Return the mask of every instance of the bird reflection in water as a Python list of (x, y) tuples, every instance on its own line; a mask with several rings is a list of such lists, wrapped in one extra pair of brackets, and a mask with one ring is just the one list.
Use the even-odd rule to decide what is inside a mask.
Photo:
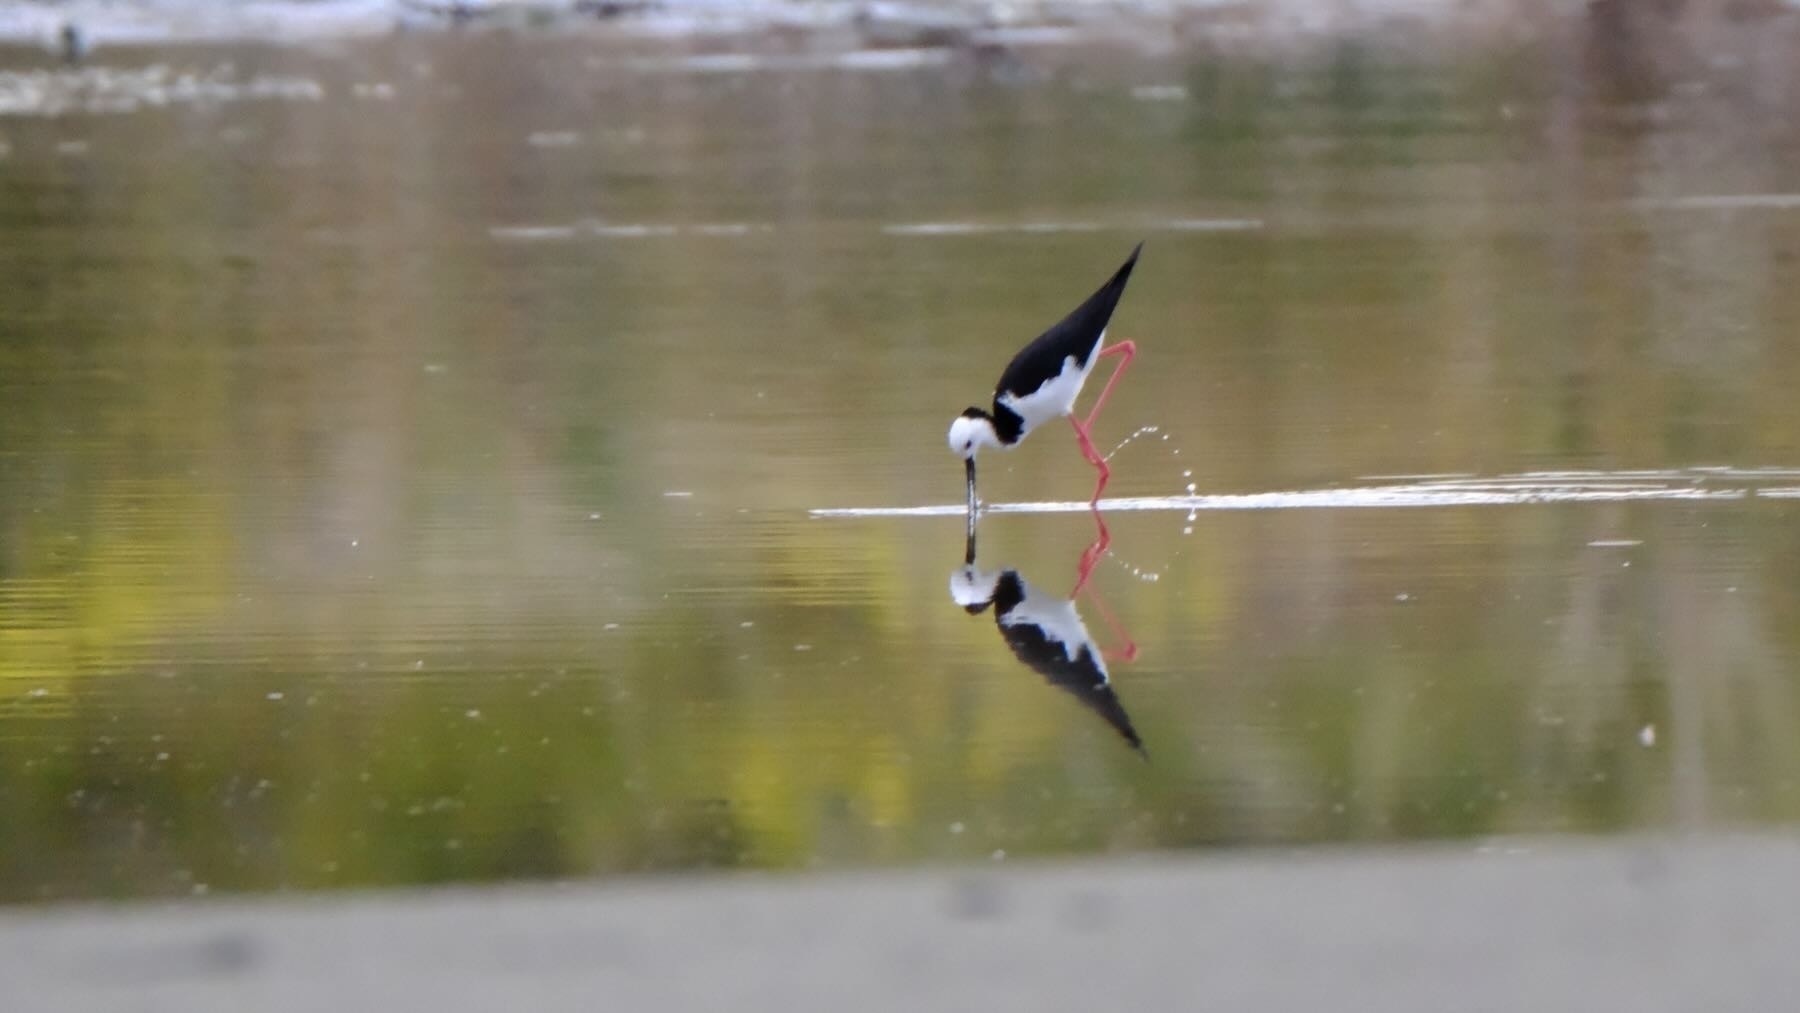
[[(1013, 568), (985, 571), (976, 566), (976, 538), (972, 526), (967, 536), (964, 563), (951, 574), (950, 589), (954, 602), (973, 616), (992, 608), (998, 630), (1016, 658), (1099, 716), (1141, 754), (1147, 754), (1128, 714), (1111, 685), (1107, 664), (1109, 660), (1135, 661), (1137, 650), (1088, 582), (1093, 569), (1110, 542), (1103, 520), (1095, 513), (1098, 535), (1081, 556), (1076, 584), (1066, 597), (1032, 586)], [(1075, 604), (1085, 592), (1120, 644), (1111, 653), (1102, 649), (1089, 632)]]

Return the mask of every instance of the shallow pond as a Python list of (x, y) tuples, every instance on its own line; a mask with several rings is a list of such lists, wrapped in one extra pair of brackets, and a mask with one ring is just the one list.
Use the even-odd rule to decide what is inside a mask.
[[(496, 34), (419, 36), (309, 50), (121, 50), (75, 72), (19, 57), (0, 138), (0, 895), (15, 900), (611, 874), (719, 866), (783, 868), (994, 860), (1163, 848), (1405, 840), (1788, 821), (1800, 810), (1800, 418), (1800, 119), (1743, 64), (1699, 85), (1655, 87), (1574, 46), (1429, 62), (1349, 44), (1282, 60), (1073, 46), (856, 58), (708, 59)], [(1021, 664), (992, 608), (972, 615), (951, 594), (965, 564), (961, 466), (943, 443), (951, 416), (985, 397), (1010, 354), (1096, 287), (1140, 239), (1148, 242), (1114, 325), (1140, 352), (1095, 432), (1114, 453), (1108, 550), (1073, 606), (1112, 658), (1113, 711)], [(1007, 454), (985, 454), (977, 577), (1009, 570), (1059, 603), (1095, 535), (1089, 468), (1055, 427)]]

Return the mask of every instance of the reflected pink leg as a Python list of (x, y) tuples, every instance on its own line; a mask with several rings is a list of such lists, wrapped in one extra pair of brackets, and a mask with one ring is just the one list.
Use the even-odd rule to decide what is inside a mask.
[(1122, 645), (1112, 650), (1103, 651), (1103, 656), (1110, 660), (1135, 661), (1140, 653), (1137, 645), (1133, 642), (1105, 604), (1097, 589), (1089, 588), (1088, 594), (1115, 638)]
[(1093, 570), (1110, 545), (1110, 534), (1098, 509), (1093, 509), (1097, 531), (1095, 539), (1083, 552), (1078, 565), (1078, 575), (1076, 583), (1069, 596), (1072, 599), (1078, 595), (1086, 585)]
[(1103, 650), (1103, 655), (1109, 659), (1135, 661), (1138, 655), (1138, 647), (1129, 637), (1096, 590), (1088, 585), (1093, 571), (1110, 546), (1110, 533), (1097, 507), (1093, 512), (1097, 530), (1096, 538), (1083, 552), (1078, 565), (1078, 579), (1069, 597), (1073, 599), (1086, 590), (1115, 638), (1122, 646), (1110, 651)]

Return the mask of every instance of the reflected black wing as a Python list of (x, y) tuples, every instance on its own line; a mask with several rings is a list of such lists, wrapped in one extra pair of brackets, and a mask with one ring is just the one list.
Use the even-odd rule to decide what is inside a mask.
[[(1094, 351), (1122, 295), (1142, 248), (1141, 241), (1114, 276), (1072, 312), (1035, 339), (1016, 355), (1004, 371), (996, 388), (996, 398), (1007, 393), (1024, 394), (1034, 390), (1046, 380), (1059, 374), (1066, 359), (1072, 356), (1084, 367)], [(1005, 409), (996, 402), (996, 412)]]
[(1015, 571), (1005, 571), (997, 585), (994, 600), (996, 623), (1006, 643), (1018, 660), (1044, 677), (1046, 681), (1070, 694), (1099, 716), (1135, 749), (1142, 751), (1142, 742), (1129, 716), (1110, 684), (1109, 678), (1093, 644), (1081, 644), (1072, 656), (1065, 643), (1048, 635), (1044, 628), (1030, 623), (1006, 623), (1006, 617), (1024, 597), (1023, 583)]

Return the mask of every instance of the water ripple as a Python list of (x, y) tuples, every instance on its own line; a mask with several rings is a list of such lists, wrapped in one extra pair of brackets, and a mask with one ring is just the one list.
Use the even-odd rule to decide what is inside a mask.
[(323, 86), (313, 78), (258, 75), (241, 80), (229, 66), (216, 67), (209, 71), (175, 70), (158, 63), (139, 70), (96, 67), (73, 70), (0, 71), (0, 117), (54, 117), (71, 113), (109, 114), (132, 113), (144, 108), (265, 100), (318, 101), (325, 97)]
[(1246, 231), (1260, 229), (1264, 224), (1262, 220), (1253, 218), (1179, 218), (1134, 222), (1107, 223), (1086, 221), (1052, 221), (993, 223), (954, 221), (895, 223), (884, 225), (881, 230), (884, 234), (902, 236), (953, 236), (1015, 233), (1022, 234), (1042, 234), (1096, 232), (1106, 230), (1193, 232), (1214, 231)]
[[(1714, 484), (1721, 479), (1751, 482), (1794, 478), (1796, 469), (1698, 468), (1658, 471), (1593, 472), (1539, 472), (1481, 478), (1469, 476), (1434, 478), (1414, 483), (1252, 493), (1129, 497), (1101, 500), (1101, 508), (1111, 511), (1169, 511), (1323, 509), (1433, 507), (1587, 502), (1740, 500), (1751, 497), (1778, 499), (1800, 498), (1800, 487), (1725, 487)], [(967, 510), (963, 503), (906, 507), (818, 508), (808, 511), (814, 517), (962, 516)], [(1030, 514), (1080, 512), (1090, 509), (1086, 501), (1037, 501), (1033, 502), (983, 504), (983, 512)]]

